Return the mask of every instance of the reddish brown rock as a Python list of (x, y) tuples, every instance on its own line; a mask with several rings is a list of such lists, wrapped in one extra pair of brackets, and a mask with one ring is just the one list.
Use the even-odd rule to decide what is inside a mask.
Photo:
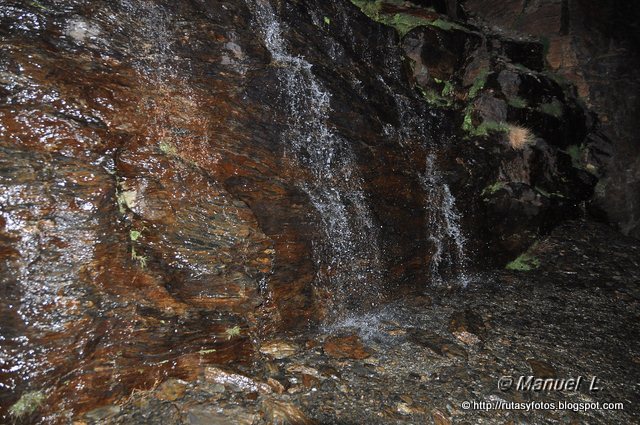
[(329, 337), (324, 343), (323, 347), (325, 354), (331, 357), (341, 359), (341, 358), (360, 359), (364, 359), (371, 356), (371, 352), (363, 345), (359, 337), (355, 335), (340, 337)]
[(157, 388), (156, 393), (156, 397), (161, 400), (168, 401), (174, 401), (184, 396), (186, 389), (187, 383), (184, 381), (175, 379), (171, 379), (164, 382)]
[(306, 388), (312, 388), (316, 386), (320, 381), (317, 377), (311, 375), (303, 374), (302, 377), (302, 385)]

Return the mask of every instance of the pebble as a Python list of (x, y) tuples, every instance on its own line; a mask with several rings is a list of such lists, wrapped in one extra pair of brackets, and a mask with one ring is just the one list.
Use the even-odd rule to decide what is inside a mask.
[(205, 370), (205, 379), (229, 387), (234, 391), (241, 392), (258, 392), (264, 394), (268, 394), (272, 392), (272, 390), (270, 386), (264, 383), (254, 380), (243, 375), (227, 372), (221, 369), (214, 367), (207, 367)]
[(178, 399), (183, 397), (186, 391), (187, 386), (187, 382), (177, 379), (169, 379), (160, 385), (156, 391), (156, 398), (166, 401), (174, 401)]
[(267, 380), (267, 384), (271, 387), (274, 392), (278, 394), (281, 394), (285, 391), (285, 387), (277, 380), (273, 378), (268, 378)]
[(261, 353), (269, 356), (273, 358), (278, 360), (286, 358), (291, 356), (298, 352), (299, 348), (298, 346), (292, 343), (282, 340), (275, 340), (273, 341), (269, 341), (262, 344), (259, 350)]

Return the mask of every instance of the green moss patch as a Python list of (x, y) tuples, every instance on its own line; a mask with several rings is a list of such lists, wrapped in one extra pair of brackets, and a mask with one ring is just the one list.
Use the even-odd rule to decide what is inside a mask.
[(478, 75), (475, 79), (469, 91), (468, 98), (472, 99), (483, 89), (490, 71), (487, 69), (482, 69)]
[(454, 22), (438, 18), (438, 19), (429, 22), (428, 25), (438, 28), (439, 28), (445, 31), (450, 31), (455, 29), (463, 31), (468, 31), (468, 29)]
[(540, 266), (540, 260), (527, 253), (524, 253), (504, 267), (508, 270), (519, 271), (528, 271), (536, 269)]
[(476, 129), (473, 135), (480, 136), (487, 136), (491, 132), (500, 132), (504, 133), (509, 131), (509, 128), (507, 124), (503, 122), (489, 121), (485, 121), (479, 125)]
[(584, 170), (596, 176), (601, 177), (601, 173), (597, 166), (589, 162), (587, 153), (589, 152), (589, 148), (584, 145), (570, 145), (563, 151), (571, 157), (572, 166), (579, 169)]
[(353, 4), (360, 8), (363, 13), (373, 20), (392, 27), (396, 29), (401, 36), (403, 36), (413, 29), (419, 26), (431, 26), (446, 30), (459, 29), (467, 32), (466, 28), (454, 22), (441, 19), (432, 20), (416, 16), (406, 13), (387, 14), (382, 12), (382, 5), (389, 4), (399, 6), (403, 5), (405, 1), (395, 0), (351, 0)]
[(537, 108), (542, 112), (548, 115), (558, 118), (562, 117), (563, 113), (563, 105), (556, 99), (551, 100), (553, 101), (546, 103), (542, 104)]
[(471, 107), (467, 107), (465, 111), (465, 113), (462, 126), (464, 131), (470, 132), (476, 128), (473, 125), (471, 113), (472, 112), (472, 108)]
[(452, 106), (452, 101), (450, 99), (434, 90), (419, 87), (421, 93), (426, 101), (430, 104), (437, 107), (447, 108)]
[(491, 185), (487, 186), (483, 191), (482, 194), (483, 196), (487, 195), (491, 195), (506, 187), (506, 184), (503, 182), (496, 182)]
[(566, 148), (565, 152), (571, 157), (572, 165), (573, 167), (578, 168), (582, 168), (582, 156), (583, 150), (581, 146), (575, 145), (571, 145)]
[(444, 81), (434, 78), (435, 81), (440, 84), (444, 84), (444, 86), (441, 93), (443, 97), (449, 97), (453, 95), (454, 93), (454, 87), (450, 80)]
[(9, 413), (12, 417), (17, 418), (21, 418), (31, 414), (37, 410), (44, 401), (46, 397), (42, 391), (31, 391), (23, 394), (20, 399), (9, 408)]
[(137, 253), (134, 247), (132, 247), (131, 250), (131, 259), (136, 262), (137, 262), (139, 266), (141, 269), (145, 269), (147, 266), (148, 261), (148, 257), (141, 255)]
[(513, 107), (519, 109), (526, 108), (527, 104), (526, 100), (518, 96), (514, 96), (514, 97), (508, 99), (508, 104)]
[(507, 124), (503, 122), (498, 122), (489, 120), (482, 122), (479, 126), (475, 127), (472, 122), (472, 120), (470, 112), (466, 112), (463, 122), (463, 129), (472, 136), (479, 137), (483, 137), (487, 136), (491, 133), (505, 133), (509, 131), (509, 128)]
[(165, 154), (166, 155), (171, 155), (173, 156), (177, 155), (177, 151), (174, 145), (169, 142), (165, 141), (161, 141), (158, 146), (161, 152)]
[(230, 328), (225, 331), (226, 336), (227, 334), (227, 339), (231, 339), (233, 337), (239, 336), (241, 333), (241, 329), (239, 326), (235, 326), (231, 328)]

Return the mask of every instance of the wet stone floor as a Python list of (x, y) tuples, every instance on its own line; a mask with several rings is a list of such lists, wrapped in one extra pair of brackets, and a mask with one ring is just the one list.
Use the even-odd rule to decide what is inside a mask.
[[(137, 392), (119, 405), (105, 406), (88, 413), (76, 423), (167, 424), (473, 424), (639, 424), (640, 347), (638, 343), (640, 248), (633, 240), (612, 240), (609, 231), (597, 225), (575, 223), (561, 227), (529, 253), (540, 261), (539, 269), (528, 271), (504, 271), (476, 278), (467, 288), (430, 290), (428, 294), (410, 294), (371, 315), (362, 315), (329, 328), (298, 335), (283, 335), (260, 343), (260, 358), (246, 371), (204, 366), (198, 381), (167, 380), (149, 391)], [(498, 388), (502, 376), (568, 379), (582, 377), (580, 388), (537, 392), (532, 389)], [(623, 408), (603, 410), (604, 403), (623, 403)], [(489, 410), (487, 402), (503, 405), (501, 409)], [(598, 390), (588, 389), (594, 376)], [(533, 402), (543, 409), (525, 410)]]

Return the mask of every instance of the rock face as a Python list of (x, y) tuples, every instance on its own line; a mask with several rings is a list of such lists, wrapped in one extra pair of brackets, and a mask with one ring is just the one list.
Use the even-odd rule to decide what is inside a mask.
[(363, 8), (372, 18), (397, 27), (403, 32), (402, 47), (410, 61), (413, 83), (431, 105), (451, 111), (456, 138), (439, 151), (437, 162), (445, 172), (459, 209), (465, 213), (461, 220), (468, 237), (468, 248), (490, 263), (503, 264), (508, 257), (524, 250), (538, 238), (563, 220), (583, 214), (581, 204), (592, 197), (594, 186), (603, 166), (594, 142), (599, 132), (591, 113), (582, 106), (573, 87), (546, 70), (543, 44), (532, 39), (507, 37), (490, 29), (460, 22), (443, 21), (441, 17), (425, 16), (412, 6), (396, 6), (391, 13), (383, 5), (376, 9)]
[[(266, 2), (153, 2), (7, 2), (0, 7), (2, 47), (0, 133), (2, 256), (2, 356), (10, 362), (3, 365), (2, 413), (28, 391), (37, 391), (47, 396), (40, 413), (91, 409), (169, 375), (185, 379), (195, 376), (201, 363), (240, 362), (253, 354), (250, 336), (273, 327), (305, 326), (309, 319), (318, 319), (339, 292), (358, 303), (382, 293), (378, 282), (426, 284), (429, 260), (425, 210), (426, 196), (420, 182), (430, 138), (427, 131), (408, 133), (400, 145), (403, 119), (418, 119), (427, 110), (407, 85), (394, 30), (373, 23), (349, 2), (284, 3), (274, 10)], [(401, 116), (396, 95), (407, 105)]]
[[(529, 34), (537, 37), (546, 44), (545, 58), (551, 69), (575, 84), (580, 95), (599, 116), (601, 135), (594, 134), (589, 143), (597, 147), (596, 153), (604, 165), (603, 171), (604, 176), (600, 181), (592, 205), (594, 213), (615, 224), (625, 234), (640, 238), (640, 145), (637, 141), (638, 123), (637, 118), (640, 112), (640, 58), (638, 47), (640, 40), (640, 30), (637, 23), (640, 17), (640, 6), (634, 2), (579, 0), (547, 0), (532, 2), (521, 0), (498, 1), (486, 0), (463, 0), (462, 5), (468, 13), (482, 18), (492, 25), (515, 34)], [(612, 141), (610, 146), (603, 138)]]
[(208, 364), (250, 362), (257, 349), (253, 341), (275, 329), (299, 328), (377, 304), (401, 288), (423, 289), (428, 283), (461, 280), (476, 258), (502, 264), (564, 218), (579, 213), (578, 204), (589, 197), (594, 181), (578, 158), (563, 153), (591, 132), (587, 117), (569, 92), (541, 72), (540, 44), (485, 35), (484, 30), (447, 21), (460, 11), (448, 1), (436, 7), (442, 14), (416, 6), (386, 5), (375, 17), (384, 21), (389, 14), (414, 17), (396, 29), (373, 21), (349, 1), (151, 1), (43, 0), (35, 2), (8, 1), (0, 5), (0, 96), (0, 306), (1, 368), (0, 416), (26, 396), (40, 402), (18, 420), (30, 421), (47, 414), (52, 423), (128, 396), (134, 389), (151, 387), (165, 377), (191, 380)]
[(351, 335), (352, 336), (340, 337), (334, 337), (327, 339), (324, 344), (324, 352), (329, 356), (335, 358), (342, 358), (363, 359), (368, 357), (371, 355), (363, 345), (357, 336)]

